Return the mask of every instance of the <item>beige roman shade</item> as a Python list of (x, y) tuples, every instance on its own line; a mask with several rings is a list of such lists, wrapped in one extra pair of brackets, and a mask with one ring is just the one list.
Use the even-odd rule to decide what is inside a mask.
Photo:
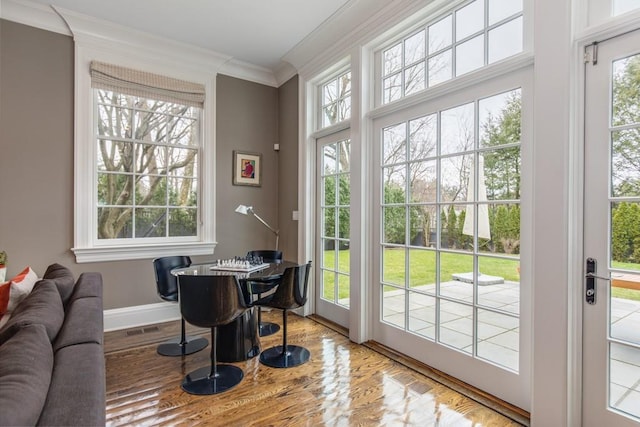
[(91, 80), (91, 86), (94, 88), (108, 90), (126, 94), (202, 108), (205, 100), (205, 89), (204, 85), (128, 68), (96, 61), (92, 61), (90, 66)]

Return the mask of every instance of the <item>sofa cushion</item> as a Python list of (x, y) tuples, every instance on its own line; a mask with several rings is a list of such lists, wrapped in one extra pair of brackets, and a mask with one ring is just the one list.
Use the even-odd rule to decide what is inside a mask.
[(16, 332), (15, 329), (32, 324), (40, 324), (44, 325), (50, 340), (53, 341), (57, 335), (61, 327), (64, 320), (64, 312), (61, 299), (56, 286), (52, 281), (46, 279), (38, 282), (31, 293), (19, 304), (13, 312), (12, 316), (5, 326), (0, 331), (0, 344)]
[(101, 274), (96, 272), (85, 272), (80, 275), (74, 289), (71, 300), (88, 297), (98, 297), (102, 298), (102, 291), (103, 287)]
[(105, 426), (105, 403), (106, 399), (105, 384), (106, 384), (104, 355), (102, 346), (94, 343), (88, 343), (65, 347), (56, 352), (50, 388), (44, 408), (38, 422), (39, 425), (56, 426)]
[(43, 325), (33, 325), (23, 326), (7, 341), (0, 348), (0, 409), (0, 425), (12, 426), (35, 425), (39, 418), (45, 403), (50, 384), (53, 367), (53, 353), (47, 333)]
[(53, 345), (55, 353), (61, 348), (76, 344), (85, 343), (94, 343), (102, 345), (103, 341), (103, 324), (102, 299), (97, 297), (88, 297), (74, 300), (67, 306), (65, 321)]
[(75, 279), (71, 271), (66, 267), (56, 263), (49, 266), (44, 274), (43, 278), (53, 280), (57, 287), (61, 297), (64, 306), (66, 307), (68, 301), (74, 289)]

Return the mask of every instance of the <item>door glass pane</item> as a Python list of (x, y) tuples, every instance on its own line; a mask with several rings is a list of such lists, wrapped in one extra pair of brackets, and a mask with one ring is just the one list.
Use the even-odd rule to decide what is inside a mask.
[(434, 203), (436, 202), (437, 179), (437, 164), (435, 160), (430, 161), (420, 161), (409, 164), (410, 183), (411, 187), (409, 189), (410, 193), (409, 196), (411, 202)]
[(332, 271), (324, 270), (323, 268), (322, 273), (323, 273), (322, 278), (323, 281), (322, 286), (322, 298), (332, 302), (334, 298), (335, 286), (336, 274)]
[(436, 299), (432, 296), (416, 292), (409, 292), (409, 307), (410, 311), (409, 316), (409, 323), (408, 328), (409, 330), (432, 340), (435, 340), (436, 308)]
[(435, 294), (436, 290), (436, 252), (432, 250), (416, 249), (411, 249), (409, 252), (409, 286), (413, 289), (421, 292)]
[(640, 349), (617, 343), (610, 343), (610, 385), (609, 402), (610, 406), (635, 417), (640, 417)]
[(350, 276), (343, 274), (337, 274), (338, 284), (338, 294), (337, 299), (335, 302), (340, 305), (348, 308), (350, 305), (350, 301), (349, 297), (350, 293)]
[(640, 128), (616, 131), (612, 132), (612, 165), (612, 196), (617, 197), (635, 197), (640, 196)]
[(432, 115), (425, 116), (409, 121), (409, 160), (416, 160), (425, 159), (436, 155), (437, 133), (437, 114), (430, 114)]
[(335, 250), (335, 240), (331, 239), (322, 239), (324, 251), (323, 252), (322, 263), (322, 267), (328, 269), (335, 270), (335, 261), (336, 257)]
[(403, 329), (405, 325), (405, 315), (406, 309), (405, 305), (406, 301), (405, 291), (402, 289), (387, 285), (382, 288), (383, 293), (382, 298), (382, 320)]
[(517, 371), (519, 366), (519, 319), (515, 317), (487, 310), (478, 310), (477, 350), (478, 356), (497, 364), (512, 370)]
[(387, 247), (383, 248), (382, 261), (383, 274), (382, 279), (384, 283), (405, 286), (405, 264), (406, 266), (405, 252), (404, 248), (394, 248)]
[(640, 204), (635, 202), (625, 202), (613, 203), (611, 211), (611, 265), (613, 268), (640, 272)]
[(450, 346), (468, 353), (472, 353), (473, 337), (473, 309), (471, 306), (450, 301), (440, 300), (439, 309), (440, 322), (438, 327), (439, 337), (439, 341)]
[(468, 151), (474, 148), (474, 103), (469, 103), (464, 105), (450, 109), (441, 112), (441, 138), (440, 145), (441, 149), (440, 154), (443, 155)]
[(434, 247), (436, 243), (436, 232), (437, 210), (436, 206), (420, 205), (416, 206), (410, 206), (410, 243), (411, 246)]
[(473, 301), (474, 284), (473, 273), (473, 264), (474, 260), (472, 255), (442, 252), (440, 255), (440, 269), (439, 273), (440, 281), (440, 295), (454, 299), (469, 302)]
[(478, 304), (485, 307), (489, 307), (516, 314), (519, 314), (520, 300), (520, 262), (516, 259), (501, 258), (484, 256), (478, 257), (478, 267), (479, 273), (477, 277), (478, 291)]
[(440, 189), (441, 202), (447, 202), (468, 201), (468, 194), (473, 200), (473, 193), (469, 191), (469, 181), (473, 160), (473, 155), (458, 156), (443, 158), (441, 162)]
[(637, 76), (640, 65), (640, 55), (634, 55), (613, 62), (612, 101), (612, 115), (611, 122), (613, 126), (629, 125), (640, 122), (640, 109), (637, 102)]

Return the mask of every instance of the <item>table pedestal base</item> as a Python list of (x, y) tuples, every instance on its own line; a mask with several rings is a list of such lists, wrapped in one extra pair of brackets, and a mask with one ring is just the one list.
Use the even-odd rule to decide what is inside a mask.
[(218, 327), (217, 342), (217, 359), (221, 362), (233, 362), (244, 361), (254, 357), (260, 354), (260, 344), (258, 334), (258, 323), (254, 308), (248, 310), (231, 323)]

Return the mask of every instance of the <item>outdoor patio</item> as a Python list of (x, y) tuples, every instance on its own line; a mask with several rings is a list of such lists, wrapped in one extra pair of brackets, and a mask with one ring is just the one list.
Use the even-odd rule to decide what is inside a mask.
[[(441, 284), (440, 293), (448, 299), (440, 299), (439, 313), (436, 308), (435, 284), (413, 287), (409, 295), (408, 331), (436, 341), (436, 319), (438, 315), (440, 324), (437, 341), (443, 344), (469, 354), (473, 352), (473, 308), (467, 304), (473, 303), (473, 285), (460, 281), (452, 280)], [(518, 371), (519, 318), (519, 283), (506, 281), (504, 283), (478, 286), (478, 303), (482, 306), (499, 310), (500, 312), (478, 309), (477, 330), (477, 357), (511, 370)], [(627, 346), (613, 343), (611, 349), (610, 376), (611, 382), (610, 405), (622, 411), (640, 417), (640, 351)], [(640, 302), (621, 298), (611, 298), (611, 334), (613, 338), (640, 343)], [(389, 290), (383, 294), (383, 320), (402, 328), (405, 324), (406, 293), (401, 290)]]

